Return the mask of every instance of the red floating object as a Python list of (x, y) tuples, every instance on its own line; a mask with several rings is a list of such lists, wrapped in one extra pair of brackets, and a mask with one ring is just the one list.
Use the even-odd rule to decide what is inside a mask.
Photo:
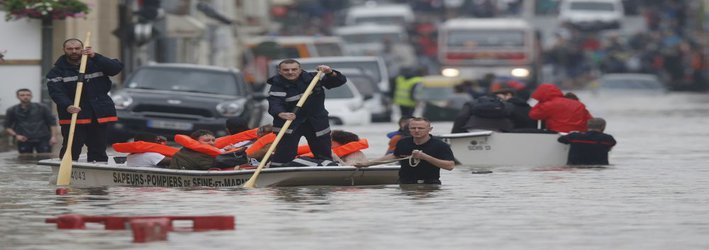
[(167, 241), (167, 233), (172, 230), (171, 221), (166, 218), (153, 218), (151, 219), (134, 219), (130, 220), (130, 224), (133, 235), (133, 242), (140, 243), (150, 242), (155, 241)]

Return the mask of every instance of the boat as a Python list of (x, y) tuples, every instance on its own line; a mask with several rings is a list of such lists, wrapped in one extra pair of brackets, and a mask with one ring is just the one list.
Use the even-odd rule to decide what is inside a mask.
[[(203, 171), (197, 170), (179, 170), (151, 167), (133, 167), (117, 163), (119, 157), (110, 157), (109, 163), (91, 163), (81, 160), (73, 162), (70, 186), (75, 187), (137, 186), (142, 187), (240, 187), (251, 178), (256, 169)], [(282, 167), (278, 168), (262, 168), (256, 183), (257, 187), (305, 186), (314, 185), (343, 186), (397, 184), (399, 165), (381, 165), (364, 168), (358, 168), (351, 166)], [(40, 160), (37, 164), (51, 167), (53, 175), (50, 179), (50, 184), (54, 184), (61, 162), (60, 158)]]
[(559, 134), (555, 133), (551, 134), (547, 133), (514, 133), (498, 132), (486, 130), (478, 130), (474, 132), (446, 134), (437, 136), (450, 145), (456, 159), (461, 165), (478, 167), (495, 166), (554, 166), (565, 165), (567, 161), (569, 146), (558, 142)]

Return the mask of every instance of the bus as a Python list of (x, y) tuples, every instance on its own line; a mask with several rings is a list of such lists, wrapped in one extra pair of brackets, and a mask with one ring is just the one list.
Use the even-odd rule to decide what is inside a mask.
[(442, 24), (439, 30), (439, 51), (438, 57), (441, 64), (441, 75), (449, 77), (460, 77), (464, 79), (479, 79), (490, 72), (499, 77), (513, 77), (528, 84), (537, 84), (541, 63), (540, 53), (541, 49), (539, 33), (526, 21), (522, 19), (502, 18), (483, 19), (473, 18), (450, 19)]

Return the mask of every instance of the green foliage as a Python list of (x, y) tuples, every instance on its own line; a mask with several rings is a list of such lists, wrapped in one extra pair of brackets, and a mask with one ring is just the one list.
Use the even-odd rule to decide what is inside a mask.
[(55, 20), (59, 19), (60, 20), (69, 17), (84, 17), (89, 11), (87, 4), (79, 0), (0, 0), (0, 5), (7, 13), (6, 20), (16, 20), (24, 17), (40, 19), (49, 18)]

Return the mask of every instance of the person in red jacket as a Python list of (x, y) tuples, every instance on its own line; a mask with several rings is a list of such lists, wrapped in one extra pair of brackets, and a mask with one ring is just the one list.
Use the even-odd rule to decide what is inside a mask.
[(529, 111), (529, 117), (535, 120), (542, 120), (546, 123), (546, 128), (558, 132), (564, 132), (579, 131), (583, 132), (587, 131), (587, 121), (592, 118), (590, 113), (586, 108), (584, 104), (577, 100), (565, 98), (561, 90), (556, 86), (552, 84), (544, 83), (537, 88), (531, 97), (539, 102)]

